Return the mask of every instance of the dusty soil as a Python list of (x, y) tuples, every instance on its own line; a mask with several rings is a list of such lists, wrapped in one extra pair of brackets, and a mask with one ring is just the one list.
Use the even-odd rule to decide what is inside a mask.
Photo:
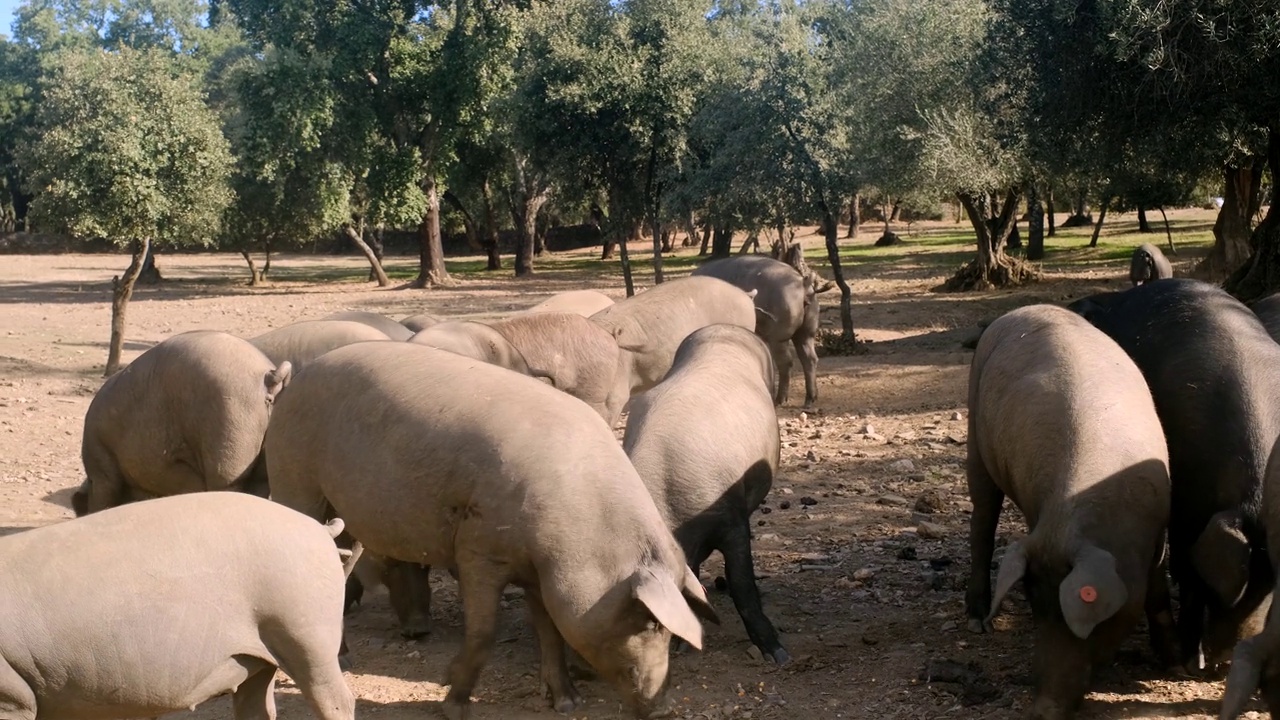
[[(685, 718), (1016, 718), (1030, 704), (1030, 612), (1021, 593), (1013, 594), (992, 635), (974, 636), (963, 629), (963, 586), (969, 563), (966, 545), (969, 506), (964, 485), (965, 389), (970, 352), (959, 345), (977, 322), (1030, 302), (1062, 302), (1100, 289), (1125, 287), (1126, 261), (1089, 262), (1087, 251), (1069, 253), (1046, 265), (1044, 281), (1016, 291), (947, 295), (928, 292), (956, 268), (910, 236), (893, 262), (848, 265), (858, 332), (869, 352), (821, 360), (818, 410), (782, 407), (783, 467), (765, 509), (755, 516), (755, 558), (768, 613), (781, 630), (794, 663), (780, 670), (756, 658), (727, 594), (711, 594), (724, 625), (710, 628), (706, 651), (673, 658), (671, 687)], [(118, 255), (0, 256), (0, 534), (68, 519), (69, 491), (82, 480), (79, 450), (82, 417), (99, 383), (109, 322), (109, 281), (127, 262)], [(248, 335), (290, 322), (346, 309), (373, 310), (397, 317), (420, 312), (467, 318), (493, 318), (569, 288), (594, 287), (621, 297), (619, 275), (558, 269), (559, 255), (530, 280), (472, 275), (447, 291), (378, 290), (362, 282), (277, 281), (264, 288), (244, 288), (242, 260), (230, 255), (162, 256), (166, 281), (158, 288), (141, 288), (129, 310), (128, 359), (175, 332), (207, 327)], [(441, 681), (461, 638), (461, 614), (451, 579), (441, 573), (433, 612), (434, 632), (423, 642), (401, 641), (383, 591), (376, 591), (348, 620), (356, 668), (349, 676), (363, 717), (418, 718), (444, 696)], [(1215, 714), (1222, 683), (1171, 678), (1154, 669), (1141, 632), (1098, 678), (1081, 717), (1203, 718)], [(538, 695), (536, 644), (518, 596), (511, 595), (492, 661), (481, 678), (473, 718), (553, 717)], [(624, 718), (616, 694), (601, 681), (582, 681), (587, 704), (574, 718)], [(361, 267), (356, 259), (291, 255), (275, 260), (285, 277)], [(287, 717), (307, 712), (286, 679), (279, 700)], [(969, 665), (966, 682), (931, 681), (930, 673), (956, 679), (940, 661)], [(228, 700), (219, 698), (193, 713), (200, 718), (230, 715)], [(1004, 539), (1024, 529), (1017, 509), (1008, 509), (1000, 532)], [(1185, 273), (1202, 248), (1175, 260)], [(720, 569), (708, 562), (702, 580), (712, 584)], [(795, 404), (804, 392), (796, 377), (791, 392)], [(834, 308), (828, 308), (823, 322), (839, 322)]]

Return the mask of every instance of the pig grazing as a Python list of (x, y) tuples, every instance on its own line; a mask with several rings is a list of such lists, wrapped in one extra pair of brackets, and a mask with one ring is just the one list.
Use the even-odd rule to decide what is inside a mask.
[(1149, 243), (1145, 243), (1134, 250), (1132, 257), (1129, 277), (1134, 286), (1160, 279), (1173, 278), (1172, 266), (1159, 248)]
[[(1165, 442), (1151, 396), (1137, 367), (1111, 339), (1068, 310), (1040, 304), (1009, 312), (989, 326), (979, 342), (970, 371), (967, 481), (974, 508), (971, 519), (971, 573), (966, 601), (971, 630), (986, 630), (1006, 594), (1019, 579), (1024, 579), (1036, 627), (1037, 695), (1031, 716), (1044, 719), (1068, 717), (1086, 693), (1092, 669), (1106, 662), (1147, 609), (1156, 647), (1172, 646), (1172, 619), (1162, 561), (1170, 492)], [(1022, 510), (1031, 531), (1027, 537), (1010, 545), (1000, 566), (994, 600), (991, 593), (990, 566), (999, 514), (1005, 494)]]
[(614, 301), (602, 293), (592, 290), (574, 290), (556, 294), (530, 308), (526, 312), (533, 313), (556, 312), (564, 312), (576, 314), (587, 318), (613, 305)]
[(616, 417), (632, 394), (645, 391), (660, 382), (670, 368), (679, 345), (693, 331), (712, 324), (728, 324), (755, 329), (756, 313), (752, 300), (753, 295), (717, 278), (705, 277), (687, 277), (662, 283), (593, 315), (591, 319), (613, 335), (622, 352), (608, 404), (611, 417)]
[(267, 491), (259, 460), (272, 403), (291, 376), (292, 368), (286, 361), (278, 366), (247, 341), (221, 332), (197, 331), (175, 335), (146, 351), (123, 370), (107, 380), (95, 396), (86, 413), (82, 443), (82, 457), (87, 479), (71, 500), (78, 516), (141, 499), (211, 490), (240, 490), (265, 495)]
[(336, 520), (329, 528), (268, 500), (241, 494), (220, 492), (162, 498), (0, 538), (0, 612), (5, 618), (0, 636), (0, 716), (7, 718), (52, 718), (98, 720), (153, 717), (193, 707), (212, 697), (232, 692), (236, 720), (275, 718), (274, 685), (278, 667), (289, 674), (318, 717), (324, 720), (353, 720), (355, 702), (339, 668), (345, 571), (333, 538), (342, 527)]
[(790, 658), (779, 642), (777, 631), (764, 613), (752, 563), (750, 516), (768, 494), (779, 463), (780, 437), (772, 397), (774, 369), (768, 347), (747, 329), (728, 325), (712, 325), (693, 332), (679, 347), (671, 370), (660, 384), (633, 399), (622, 445), (682, 548), (694, 574), (714, 549), (723, 553), (728, 590), (754, 644), (771, 660), (782, 665)]
[(1261, 519), (1262, 481), (1273, 444), (1280, 435), (1280, 348), (1248, 308), (1215, 286), (1187, 279), (1156, 280), (1122, 292), (1091, 296), (1070, 306), (1114, 339), (1132, 357), (1148, 383), (1167, 439), (1172, 487), (1172, 503), (1169, 529), (1170, 571), (1180, 590), (1179, 634), (1185, 664), (1198, 668), (1201, 648), (1211, 664), (1225, 659), (1238, 638), (1255, 633), (1270, 596), (1274, 577), (1267, 559)]
[(388, 317), (376, 313), (360, 311), (346, 311), (329, 315), (322, 319), (329, 320), (343, 320), (361, 323), (381, 331), (391, 339), (397, 341), (404, 341), (409, 339), (415, 332), (400, 323)]
[(498, 331), (482, 323), (471, 321), (447, 321), (432, 326), (414, 335), (409, 342), (448, 351), (455, 354), (478, 360), (526, 375), (535, 374), (520, 351)]
[(401, 325), (407, 328), (413, 333), (417, 333), (443, 321), (439, 317), (425, 313), (421, 313), (404, 318), (399, 321)]
[(621, 352), (613, 338), (597, 324), (578, 314), (559, 312), (519, 313), (509, 318), (493, 322), (490, 326), (508, 340), (530, 365), (546, 373), (555, 387), (587, 403), (612, 425), (619, 417), (610, 414), (608, 399), (613, 386)]
[(566, 672), (565, 641), (613, 683), (639, 717), (661, 712), (672, 633), (700, 648), (702, 633), (696, 613), (715, 618), (702, 590), (639, 477), (606, 424), (583, 403), (536, 380), (450, 353), (414, 344), (386, 344), (338, 349), (313, 364), (281, 399), (266, 440), (273, 499), (319, 519), (332, 508), (370, 552), (402, 561), (445, 566), (457, 575), (465, 620), (465, 645), (450, 666), (444, 712), (453, 719), (467, 714), (473, 687), (493, 645), (502, 588), (512, 582), (524, 588), (542, 651), (542, 676), (556, 708), (567, 713), (581, 701)]
[(691, 275), (714, 277), (728, 282), (745, 291), (758, 290), (753, 299), (757, 312), (755, 332), (767, 342), (779, 373), (775, 401), (779, 406), (787, 400), (792, 363), (788, 342), (794, 349), (804, 372), (806, 393), (804, 406), (812, 406), (817, 400), (816, 369), (817, 365), (816, 340), (819, 329), (819, 306), (817, 300), (817, 289), (794, 268), (786, 263), (763, 256), (739, 256), (710, 262), (695, 270)]
[(248, 340), (275, 363), (290, 362), (296, 372), (300, 372), (307, 364), (333, 349), (360, 342), (390, 340), (386, 334), (364, 323), (346, 320), (317, 320), (299, 322), (276, 329)]

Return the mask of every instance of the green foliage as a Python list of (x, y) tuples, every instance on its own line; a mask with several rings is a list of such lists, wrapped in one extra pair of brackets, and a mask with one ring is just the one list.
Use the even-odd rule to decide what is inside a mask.
[(120, 245), (143, 238), (172, 243), (210, 242), (230, 195), (225, 182), (232, 159), (217, 122), (189, 77), (179, 72), (169, 54), (161, 52), (125, 49), (114, 52), (91, 50), (63, 52), (44, 81), (46, 89), (36, 113), (36, 139), (19, 153), (19, 160), (36, 195), (31, 212), (40, 221), (82, 236), (100, 236)]

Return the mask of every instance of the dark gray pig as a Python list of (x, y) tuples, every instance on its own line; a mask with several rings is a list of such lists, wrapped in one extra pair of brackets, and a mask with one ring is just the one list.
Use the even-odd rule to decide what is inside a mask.
[(400, 323), (386, 316), (376, 313), (361, 311), (345, 311), (332, 314), (322, 319), (329, 320), (344, 320), (362, 323), (381, 331), (391, 339), (397, 341), (406, 341), (413, 335), (413, 331)]
[(511, 582), (524, 588), (542, 650), (542, 676), (557, 710), (569, 712), (582, 700), (567, 675), (565, 642), (611, 681), (639, 718), (664, 714), (669, 644), (673, 634), (700, 648), (703, 633), (697, 616), (716, 617), (638, 475), (606, 424), (583, 403), (536, 380), (448, 352), (408, 343), (372, 343), (338, 349), (312, 364), (281, 398), (266, 440), (273, 499), (319, 519), (333, 508), (353, 535), (375, 554), (403, 561), (444, 566), (457, 575), (466, 623), (464, 647), (450, 665), (444, 714), (455, 719), (466, 715), (474, 685), (493, 645), (502, 589)]
[(1250, 304), (1250, 307), (1262, 323), (1271, 337), (1280, 343), (1280, 294), (1274, 294)]
[(1201, 651), (1211, 665), (1226, 660), (1238, 639), (1257, 633), (1275, 580), (1267, 557), (1261, 517), (1263, 478), (1272, 445), (1280, 435), (1280, 348), (1248, 308), (1214, 285), (1187, 279), (1167, 279), (1150, 282), (1123, 292), (1094, 295), (1070, 306), (1114, 339), (1133, 359), (1148, 383), (1167, 439), (1172, 486), (1172, 501), (1169, 533), (1170, 571), (1179, 588), (1180, 607), (1178, 627), (1184, 663), (1192, 669), (1200, 665)]
[(715, 324), (695, 331), (681, 344), (667, 378), (632, 401), (623, 446), (683, 550), (693, 572), (717, 549), (723, 555), (729, 592), (752, 641), (766, 657), (781, 665), (789, 660), (773, 625), (765, 615), (752, 564), (750, 516), (768, 494), (779, 463), (780, 437), (772, 396), (774, 369), (769, 351), (762, 340), (744, 327)]
[[(1165, 441), (1153, 402), (1140, 371), (1116, 343), (1072, 312), (1056, 306), (1036, 305), (1009, 312), (990, 325), (980, 340), (970, 369), (967, 480), (974, 508), (971, 519), (971, 573), (966, 600), (970, 630), (987, 631), (1004, 597), (1018, 580), (1024, 579), (1036, 629), (1035, 662), (1038, 689), (1031, 716), (1046, 720), (1069, 717), (1086, 694), (1092, 670), (1107, 662), (1146, 611), (1155, 647), (1176, 663), (1177, 655), (1163, 561), (1170, 488)], [(1025, 539), (1011, 543), (1000, 566), (994, 598), (991, 589), (990, 565), (1002, 502), (1007, 494), (1025, 515), (1030, 531)]]
[(763, 256), (739, 256), (710, 262), (693, 271), (692, 275), (715, 277), (731, 283), (745, 291), (758, 290), (753, 300), (757, 311), (755, 332), (768, 343), (778, 372), (778, 379), (775, 402), (780, 405), (786, 402), (789, 390), (792, 361), (788, 343), (794, 348), (805, 377), (805, 406), (812, 406), (817, 399), (816, 369), (817, 365), (816, 340), (819, 330), (819, 305), (817, 299), (817, 288), (789, 264)]
[(1135, 249), (1132, 256), (1129, 277), (1134, 286), (1160, 279), (1173, 278), (1172, 266), (1159, 248), (1153, 244), (1145, 243)]
[(274, 686), (278, 668), (286, 671), (321, 720), (353, 720), (354, 700), (340, 669), (344, 567), (332, 538), (342, 529), (339, 520), (327, 526), (267, 500), (237, 493), (218, 492), (162, 498), (0, 538), (0, 605), (8, 621), (0, 635), (0, 715), (6, 718), (54, 718), (94, 720), (145, 718), (190, 709), (214, 696), (232, 693), (236, 720), (275, 718)]
[(293, 372), (288, 361), (277, 366), (249, 342), (221, 332), (197, 331), (178, 334), (147, 350), (123, 370), (107, 380), (89, 405), (84, 424), (81, 453), (87, 479), (71, 500), (76, 515), (84, 515), (139, 499), (212, 490), (240, 490), (266, 496), (267, 489), (259, 460), (273, 402)]
[(290, 362), (295, 372), (300, 372), (313, 360), (334, 349), (359, 342), (391, 340), (386, 334), (366, 324), (347, 320), (315, 320), (294, 323), (249, 339), (250, 343), (263, 352), (268, 358), (277, 363)]

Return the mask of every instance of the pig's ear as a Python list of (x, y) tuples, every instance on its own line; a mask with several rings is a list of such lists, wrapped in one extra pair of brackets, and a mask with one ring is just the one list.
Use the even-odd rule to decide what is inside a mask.
[(998, 571), (995, 591), (990, 610), (985, 622), (990, 623), (998, 613), (1001, 605), (1005, 597), (1017, 581), (1025, 575), (1027, 562), (1025, 548), (1021, 541), (1015, 541), (1008, 546)]
[(283, 361), (277, 368), (266, 373), (264, 377), (264, 385), (267, 395), (268, 402), (273, 401), (281, 390), (289, 383), (292, 373), (292, 364), (288, 361)]
[(682, 594), (675, 580), (665, 570), (641, 567), (631, 577), (632, 594), (660, 624), (698, 650), (702, 650), (702, 628), (700, 623)]
[(1072, 633), (1085, 640), (1097, 625), (1114, 616), (1128, 600), (1128, 590), (1117, 572), (1115, 558), (1109, 552), (1088, 544), (1077, 553), (1072, 570), (1059, 586), (1059, 602), (1065, 620)]
[(644, 332), (639, 330), (632, 324), (630, 325), (620, 325), (613, 328), (612, 334), (620, 350), (637, 352), (645, 349), (647, 338)]
[(1229, 607), (1235, 606), (1243, 596), (1249, 579), (1250, 553), (1248, 541), (1241, 529), (1241, 519), (1238, 513), (1223, 511), (1214, 515), (1191, 549), (1192, 563), (1196, 571), (1213, 590), (1222, 603)]
[(714, 608), (709, 604), (703, 587), (691, 568), (685, 566), (682, 590), (682, 595), (693, 612), (700, 618), (719, 625), (721, 622)]

